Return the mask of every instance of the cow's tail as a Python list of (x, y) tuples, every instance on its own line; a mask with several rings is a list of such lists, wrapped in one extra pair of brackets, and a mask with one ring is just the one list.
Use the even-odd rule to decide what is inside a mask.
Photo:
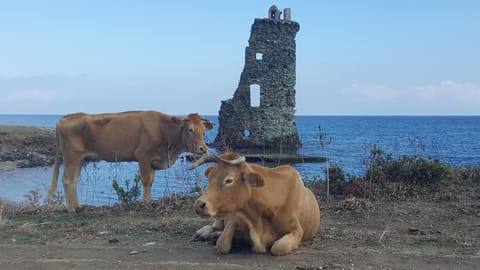
[(56, 130), (56, 144), (57, 142), (55, 160), (54, 165), (52, 181), (51, 185), (48, 191), (48, 196), (50, 197), (54, 195), (57, 190), (57, 186), (59, 173), (59, 166), (61, 161), (62, 155), (61, 151), (63, 143), (63, 141), (60, 130), (59, 126), (57, 123)]

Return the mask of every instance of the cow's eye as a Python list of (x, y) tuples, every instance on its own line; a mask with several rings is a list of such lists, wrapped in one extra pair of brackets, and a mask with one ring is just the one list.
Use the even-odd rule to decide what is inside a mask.
[(225, 185), (231, 185), (233, 183), (234, 179), (232, 178), (226, 178), (224, 182)]
[(193, 127), (189, 127), (188, 131), (191, 133), (195, 132), (194, 131)]

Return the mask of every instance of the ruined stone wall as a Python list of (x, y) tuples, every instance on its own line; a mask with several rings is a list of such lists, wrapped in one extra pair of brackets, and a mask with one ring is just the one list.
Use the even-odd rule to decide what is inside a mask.
[[(219, 132), (215, 141), (216, 145), (226, 146), (234, 149), (243, 148), (266, 149), (295, 149), (301, 146), (295, 121), (295, 88), (296, 72), (295, 68), (296, 56), (295, 36), (299, 29), (299, 24), (293, 21), (280, 19), (278, 15), (275, 19), (255, 19), (251, 29), (249, 44), (245, 51), (245, 65), (240, 77), (240, 81), (232, 99), (222, 101), (219, 116)], [(251, 106), (251, 86), (255, 84), (260, 86), (260, 106)]]

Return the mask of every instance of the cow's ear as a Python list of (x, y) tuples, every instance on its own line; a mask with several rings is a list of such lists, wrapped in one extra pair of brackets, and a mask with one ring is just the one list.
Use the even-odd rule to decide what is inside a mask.
[(206, 167), (205, 173), (205, 175), (208, 179), (210, 173), (215, 167), (216, 166), (211, 166), (207, 168)]
[(183, 119), (182, 119), (178, 117), (172, 116), (171, 119), (174, 125), (179, 126), (177, 127), (183, 126)]
[(253, 173), (246, 173), (242, 175), (243, 179), (244, 182), (249, 185), (253, 187), (261, 187), (265, 185), (265, 183), (263, 179), (262, 179), (260, 175)]
[(209, 122), (205, 122), (203, 123), (206, 131), (211, 130), (213, 129), (213, 123)]

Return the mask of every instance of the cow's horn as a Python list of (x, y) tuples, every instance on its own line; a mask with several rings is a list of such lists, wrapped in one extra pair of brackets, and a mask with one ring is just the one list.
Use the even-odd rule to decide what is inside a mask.
[(245, 162), (246, 159), (245, 156), (240, 156), (237, 158), (233, 160), (231, 160), (225, 159), (219, 156), (216, 156), (216, 158), (228, 164), (234, 165), (238, 165), (244, 162)]
[(246, 158), (244, 156), (240, 156), (237, 158), (233, 160), (231, 160), (225, 159), (217, 155), (206, 155), (201, 157), (189, 168), (188, 169), (190, 170), (194, 169), (205, 163), (212, 162), (216, 162), (219, 160), (225, 163), (233, 165), (238, 165), (244, 162), (245, 162)]
[(214, 123), (210, 120), (206, 118), (202, 117), (201, 119), (203, 119), (201, 120), (207, 123), (213, 124)]
[(191, 170), (196, 168), (205, 163), (210, 162), (216, 162), (217, 160), (215, 155), (205, 155), (201, 157), (187, 170)]

